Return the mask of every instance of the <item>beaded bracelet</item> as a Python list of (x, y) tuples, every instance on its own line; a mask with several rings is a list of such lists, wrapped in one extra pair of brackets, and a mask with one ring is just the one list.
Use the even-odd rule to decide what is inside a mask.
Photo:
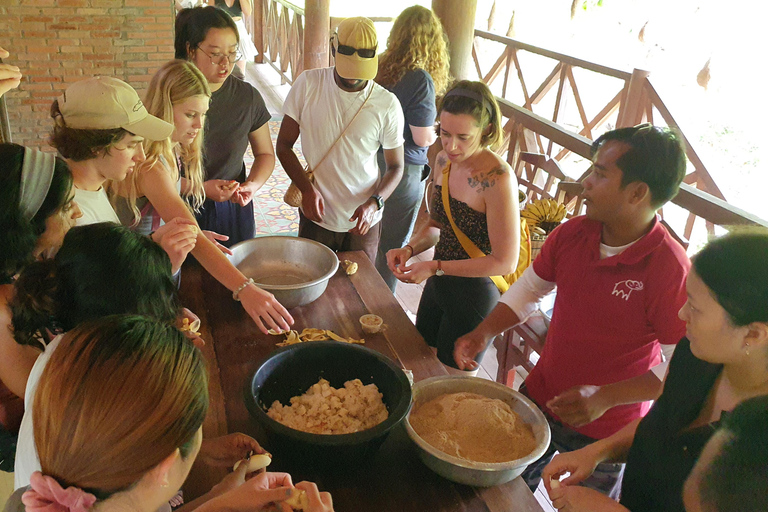
[(247, 286), (252, 284), (255, 285), (255, 281), (251, 278), (250, 278), (242, 284), (234, 291), (232, 295), (234, 300), (239, 301), (240, 301), (239, 295)]

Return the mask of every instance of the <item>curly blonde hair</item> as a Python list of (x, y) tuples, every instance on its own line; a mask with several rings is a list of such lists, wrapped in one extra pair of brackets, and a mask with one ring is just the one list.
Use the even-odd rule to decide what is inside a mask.
[[(150, 82), (144, 102), (148, 112), (172, 124), (174, 123), (173, 106), (193, 96), (203, 95), (210, 98), (211, 92), (206, 79), (193, 63), (182, 60), (172, 60), (161, 66)], [(178, 180), (179, 175), (170, 138), (157, 141), (143, 141), (146, 157), (120, 186), (120, 190), (126, 197), (134, 217), (134, 224), (139, 222), (141, 215), (136, 205), (137, 195), (137, 178), (143, 171), (152, 167), (163, 157), (174, 181)], [(179, 145), (180, 157), (185, 169), (185, 177), (189, 182), (190, 186), (187, 198), (193, 210), (198, 210), (205, 201), (203, 160), (202, 151), (204, 130), (200, 129), (194, 140), (189, 146)]]
[(419, 5), (415, 5), (404, 10), (395, 20), (387, 42), (387, 50), (379, 57), (379, 68), (376, 80), (379, 84), (390, 87), (398, 83), (409, 70), (422, 69), (429, 73), (434, 83), (436, 96), (442, 95), (450, 82), (448, 42), (441, 23), (433, 11)]

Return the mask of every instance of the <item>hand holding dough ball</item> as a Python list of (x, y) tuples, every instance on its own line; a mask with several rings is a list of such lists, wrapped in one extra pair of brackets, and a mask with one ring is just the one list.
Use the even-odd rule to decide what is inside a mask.
[(233, 468), (233, 471), (237, 471), (242, 463), (248, 463), (248, 468), (246, 472), (248, 474), (256, 472), (270, 465), (272, 460), (270, 455), (265, 454), (261, 454), (257, 455), (253, 455), (248, 459), (244, 459), (237, 462)]

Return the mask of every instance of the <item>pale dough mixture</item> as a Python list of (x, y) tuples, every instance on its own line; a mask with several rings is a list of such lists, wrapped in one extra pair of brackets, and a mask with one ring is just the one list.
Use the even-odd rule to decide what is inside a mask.
[(317, 384), (312, 385), (308, 391), (302, 395), (290, 398), (291, 406), (284, 406), (278, 400), (274, 402), (267, 412), (268, 416), (282, 424), (294, 429), (317, 434), (347, 434), (369, 429), (384, 421), (389, 416), (386, 407), (382, 401), (382, 395), (375, 384), (363, 385), (359, 378), (345, 382), (344, 387), (337, 389), (332, 387), (327, 380), (321, 378)]
[(434, 447), (450, 455), (470, 461), (495, 463), (512, 461), (530, 454), (536, 446), (536, 442), (531, 427), (519, 418), (509, 405), (501, 400), (486, 397), (472, 393), (462, 392), (442, 395), (418, 406), (410, 416), (411, 425), (421, 438)]

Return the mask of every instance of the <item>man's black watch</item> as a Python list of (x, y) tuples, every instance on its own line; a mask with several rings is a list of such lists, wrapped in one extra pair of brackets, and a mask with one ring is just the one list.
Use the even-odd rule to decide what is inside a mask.
[(380, 210), (384, 207), (384, 201), (381, 196), (378, 195), (374, 195), (370, 197), (375, 200), (377, 205), (377, 209)]

